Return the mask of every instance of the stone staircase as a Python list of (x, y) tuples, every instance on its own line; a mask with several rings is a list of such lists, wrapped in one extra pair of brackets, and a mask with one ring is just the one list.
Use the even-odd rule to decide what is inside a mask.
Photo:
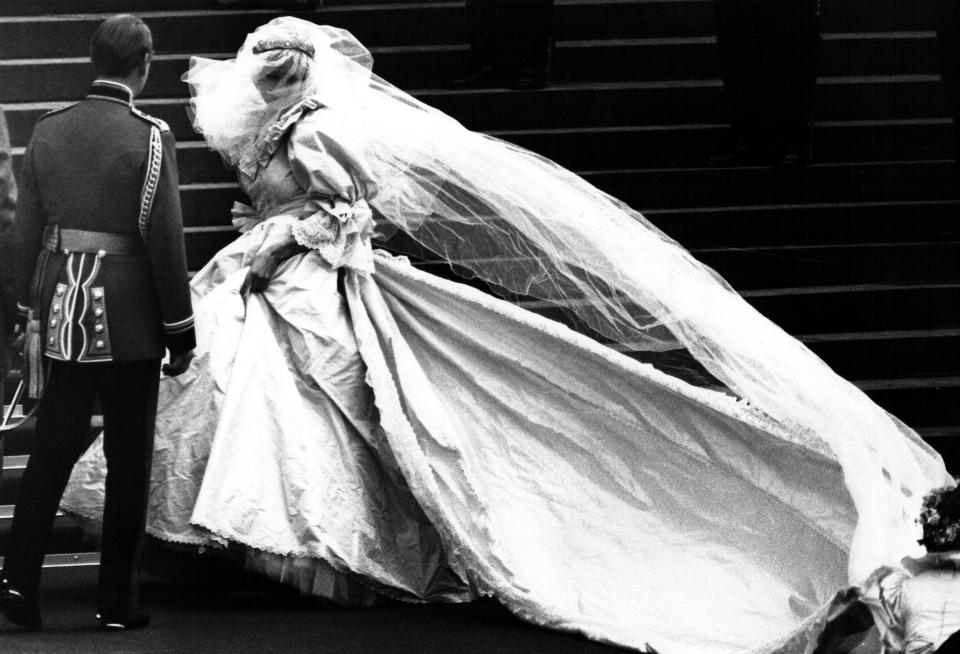
[[(553, 85), (541, 91), (448, 90), (445, 83), (463, 67), (467, 54), (463, 2), (390, 0), (327, 0), (323, 9), (298, 15), (349, 29), (374, 51), (376, 72), (475, 129), (491, 133), (555, 159), (636, 208), (728, 279), (753, 305), (798, 337), (887, 409), (920, 431), (944, 456), (951, 470), (960, 469), (960, 181), (950, 143), (951, 126), (939, 81), (933, 18), (924, 0), (835, 0), (824, 4), (813, 165), (798, 169), (751, 167), (721, 169), (705, 166), (709, 156), (727, 150), (731, 136), (722, 109), (711, 0), (557, 0)], [(198, 0), (5, 0), (0, 7), (0, 102), (6, 106), (17, 165), (38, 115), (83, 96), (91, 77), (85, 58), (89, 38), (101, 17), (116, 10), (140, 13), (153, 29), (158, 53), (141, 107), (169, 122), (176, 133), (190, 265), (194, 270), (235, 235), (229, 223), (229, 206), (242, 195), (220, 161), (193, 133), (185, 113), (186, 88), (179, 80), (191, 55), (230, 57), (247, 32), (278, 14), (266, 10), (223, 11)], [(30, 450), (32, 422), (5, 434), (4, 478), (0, 494), (0, 553), (4, 552), (15, 487)], [(49, 565), (96, 562), (76, 523), (59, 518)], [(428, 260), (417, 264), (445, 275), (446, 266)]]

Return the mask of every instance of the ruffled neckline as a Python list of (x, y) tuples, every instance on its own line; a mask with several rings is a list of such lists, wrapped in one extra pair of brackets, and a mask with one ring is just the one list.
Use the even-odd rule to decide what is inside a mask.
[(299, 102), (280, 113), (270, 126), (261, 131), (255, 146), (258, 167), (265, 167), (279, 148), (283, 138), (287, 133), (307, 112), (312, 111), (324, 106), (317, 97), (310, 97)]
[(307, 112), (326, 106), (316, 97), (310, 97), (301, 100), (289, 107), (279, 112), (275, 118), (265, 127), (261, 128), (244, 154), (236, 163), (237, 169), (250, 180), (255, 179), (261, 169), (265, 168), (279, 148), (284, 137), (289, 131)]

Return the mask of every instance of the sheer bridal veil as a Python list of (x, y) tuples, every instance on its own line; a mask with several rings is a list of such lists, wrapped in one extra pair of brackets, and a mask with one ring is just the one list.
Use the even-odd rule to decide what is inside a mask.
[[(923, 495), (933, 487), (953, 484), (939, 456), (914, 433), (829, 368), (806, 347), (753, 309), (724, 281), (631, 208), (553, 162), (504, 141), (467, 130), (456, 121), (373, 75), (370, 53), (346, 31), (287, 17), (273, 20), (250, 35), (234, 61), (194, 60), (186, 79), (192, 87), (194, 125), (231, 166), (243, 167), (255, 157), (260, 126), (297, 102), (311, 97), (331, 109), (331, 140), (362, 149), (380, 189), (370, 202), (380, 215), (379, 233), (390, 246), (422, 248), (449, 262), (455, 269), (514, 295), (552, 302), (576, 316), (598, 339), (641, 350), (660, 351), (683, 348), (752, 410), (777, 422), (792, 441), (838, 462), (859, 517), (855, 532), (831, 536), (850, 545), (850, 582), (861, 583), (874, 568), (917, 552), (918, 527), (915, 523)], [(256, 85), (272, 52), (255, 47), (266, 39), (286, 44), (308, 58), (307, 74), (289, 78), (296, 91), (280, 99), (263, 97)], [(293, 75), (289, 70), (277, 69), (274, 76)]]

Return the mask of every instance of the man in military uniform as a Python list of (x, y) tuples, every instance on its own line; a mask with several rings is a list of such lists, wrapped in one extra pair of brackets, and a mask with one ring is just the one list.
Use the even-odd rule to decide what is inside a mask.
[(94, 401), (99, 398), (104, 420), (104, 448), (108, 467), (98, 594), (99, 619), (104, 630), (144, 627), (148, 619), (139, 611), (137, 571), (143, 536), (161, 362), (166, 348), (172, 357), (163, 372), (174, 376), (187, 368), (195, 342), (178, 188), (174, 138), (166, 124), (135, 109), (133, 99), (146, 83), (152, 51), (151, 32), (139, 18), (123, 15), (103, 21), (91, 40), (91, 58), (97, 77), (84, 101), (46, 115), (38, 121), (23, 160), (19, 200), (15, 224), (21, 280), (33, 280), (21, 285), (19, 302), (30, 312), (26, 347), (41, 355), (29, 366), (36, 386), (37, 373), (47, 372), (44, 395), (39, 407), (35, 444), (20, 485), (4, 572), (3, 610), (8, 619), (26, 628), (40, 629), (41, 617), (36, 601), (42, 563), (58, 504), (73, 465), (87, 444)]

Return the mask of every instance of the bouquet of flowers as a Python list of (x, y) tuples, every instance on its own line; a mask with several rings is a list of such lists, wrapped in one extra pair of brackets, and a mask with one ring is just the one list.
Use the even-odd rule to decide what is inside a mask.
[(918, 521), (923, 530), (923, 538), (919, 540), (920, 544), (924, 545), (929, 552), (942, 552), (954, 550), (960, 550), (960, 487), (951, 488), (945, 487), (930, 492), (924, 499), (921, 512)]

